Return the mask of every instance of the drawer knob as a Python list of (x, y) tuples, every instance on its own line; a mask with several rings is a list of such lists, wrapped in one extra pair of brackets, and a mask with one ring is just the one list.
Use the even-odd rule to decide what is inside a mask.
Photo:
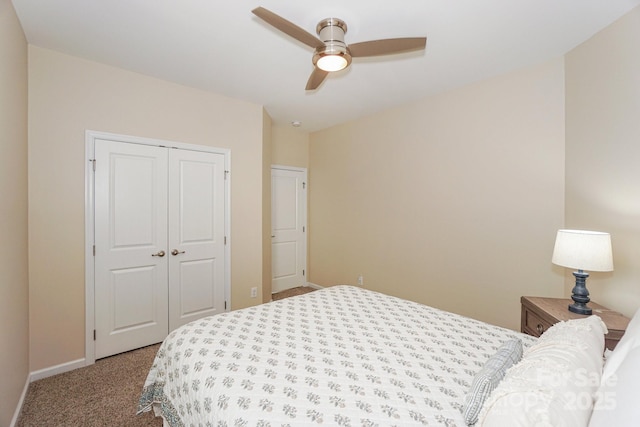
[(544, 328), (542, 324), (537, 324), (536, 329), (538, 333), (542, 334), (544, 332)]

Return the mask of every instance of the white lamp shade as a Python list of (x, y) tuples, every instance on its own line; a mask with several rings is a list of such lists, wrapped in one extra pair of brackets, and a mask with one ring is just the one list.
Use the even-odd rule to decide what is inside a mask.
[(561, 266), (579, 270), (596, 271), (613, 271), (613, 263), (611, 241), (610, 234), (602, 232), (578, 230), (558, 230), (552, 259), (552, 263)]

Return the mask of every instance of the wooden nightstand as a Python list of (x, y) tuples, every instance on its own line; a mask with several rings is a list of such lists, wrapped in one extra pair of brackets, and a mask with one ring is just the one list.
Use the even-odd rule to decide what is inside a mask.
[[(572, 303), (571, 299), (548, 298), (523, 296), (521, 299), (521, 332), (538, 337), (545, 331), (554, 324), (560, 321), (584, 318), (587, 316), (570, 312), (567, 307)], [(592, 301), (588, 304), (592, 309), (594, 315), (598, 315), (606, 325), (609, 332), (605, 336), (605, 347), (611, 350), (613, 350), (624, 333), (630, 320), (619, 313), (608, 309)]]

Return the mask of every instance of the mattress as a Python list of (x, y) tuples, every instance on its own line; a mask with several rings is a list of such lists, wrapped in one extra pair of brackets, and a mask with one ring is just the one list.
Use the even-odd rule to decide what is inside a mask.
[(465, 426), (462, 415), (465, 396), (476, 373), (503, 342), (513, 338), (521, 339), (525, 348), (536, 340), (532, 337), (417, 303), (351, 286), (334, 286), (303, 295), (198, 320), (173, 331), (161, 345), (145, 383), (138, 409), (138, 413), (154, 409), (170, 427), (189, 426), (267, 426), (324, 424), (347, 426), (430, 425)]

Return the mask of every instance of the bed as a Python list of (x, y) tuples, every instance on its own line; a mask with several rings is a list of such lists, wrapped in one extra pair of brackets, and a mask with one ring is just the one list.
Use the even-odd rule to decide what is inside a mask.
[[(498, 393), (504, 375), (520, 364), (519, 360), (543, 340), (413, 302), (350, 286), (334, 286), (303, 295), (198, 320), (173, 331), (161, 345), (145, 383), (138, 407), (138, 413), (151, 410), (163, 418), (164, 426), (287, 426), (319, 424), (349, 426), (428, 425), (440, 426), (497, 425), (510, 415), (499, 398), (486, 405)], [(580, 325), (576, 330), (595, 330), (596, 354), (598, 337), (604, 342), (600, 323)], [(506, 397), (513, 398), (512, 383)], [(602, 369), (602, 346), (598, 362)], [(563, 334), (558, 334), (559, 341), (567, 341)], [(522, 378), (516, 378), (515, 383), (522, 385)], [(575, 328), (567, 332), (573, 337)], [(479, 375), (489, 373), (479, 380)]]

